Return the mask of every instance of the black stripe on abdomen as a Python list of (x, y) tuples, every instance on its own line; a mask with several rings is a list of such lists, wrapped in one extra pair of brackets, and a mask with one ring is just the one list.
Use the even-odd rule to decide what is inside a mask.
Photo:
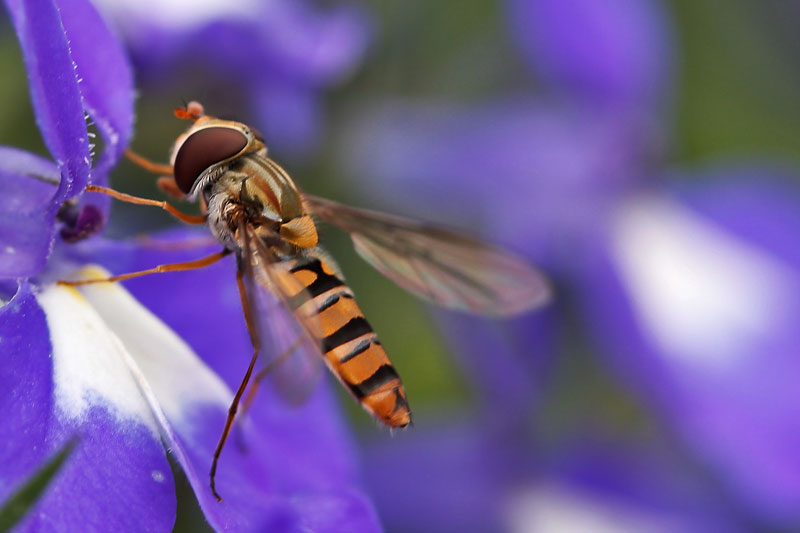
[(321, 262), (317, 259), (312, 260), (292, 268), (290, 272), (294, 274), (300, 271), (306, 270), (314, 273), (316, 276), (315, 280), (309, 285), (306, 288), (311, 298), (315, 297), (337, 287), (345, 285), (337, 276), (326, 273), (322, 267)]
[(322, 351), (326, 353), (338, 347), (363, 335), (373, 331), (367, 320), (363, 316), (359, 316), (351, 319), (335, 332), (322, 339)]
[(367, 350), (373, 343), (373, 342), (378, 340), (373, 336), (372, 338), (368, 338), (359, 343), (351, 352), (338, 360), (340, 364), (346, 363), (361, 353)]
[(347, 383), (347, 385), (354, 395), (359, 399), (363, 398), (379, 388), (383, 385), (390, 382), (395, 379), (399, 379), (399, 376), (393, 367), (388, 364), (384, 364), (377, 369), (370, 377), (358, 384)]

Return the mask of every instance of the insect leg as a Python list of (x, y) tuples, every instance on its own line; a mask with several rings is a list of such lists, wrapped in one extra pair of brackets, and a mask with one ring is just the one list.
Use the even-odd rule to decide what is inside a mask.
[(261, 381), (266, 378), (268, 374), (289, 357), (301, 344), (304, 338), (301, 336), (278, 357), (269, 363), (257, 373), (253, 379), (253, 383), (244, 400), (242, 410), (242, 414), (244, 415), (252, 403)]
[(170, 196), (177, 199), (182, 199), (186, 196), (178, 187), (174, 178), (174, 168), (170, 165), (156, 163), (136, 153), (129, 149), (123, 153), (127, 159), (138, 166), (152, 173), (159, 174), (160, 176), (157, 181), (157, 187)]
[(137, 154), (130, 149), (126, 149), (124, 154), (127, 159), (133, 163), (152, 173), (166, 175), (173, 175), (173, 167), (169, 165), (161, 164), (153, 162), (146, 158)]
[[(259, 370), (253, 378), (253, 382), (243, 400), (240, 417), (245, 417), (251, 406), (254, 400), (261, 381), (266, 378), (268, 374), (289, 357), (302, 343), (304, 337), (298, 337), (298, 339), (291, 345), (278, 357), (269, 363), (263, 368)], [(246, 444), (243, 439), (241, 432), (236, 432), (236, 445), (241, 449), (246, 449)]]
[(192, 215), (184, 213), (165, 201), (153, 200), (134, 196), (101, 186), (93, 185), (88, 185), (85, 190), (89, 192), (95, 192), (108, 195), (121, 201), (141, 205), (146, 205), (158, 207), (168, 212), (181, 221), (188, 224), (206, 224), (206, 217), (203, 215)]
[(157, 187), (163, 192), (173, 198), (180, 199), (185, 199), (186, 195), (181, 191), (177, 185), (173, 176), (160, 176), (156, 182)]
[(210, 255), (206, 257), (190, 261), (184, 262), (160, 265), (150, 269), (113, 276), (107, 278), (73, 281), (66, 281), (60, 280), (56, 283), (60, 285), (77, 286), (95, 283), (121, 281), (150, 274), (177, 271), (181, 271), (197, 269), (209, 266), (232, 252), (228, 250), (224, 250)]
[(240, 295), (245, 320), (252, 344), (254, 349), (250, 364), (229, 408), (228, 413), (223, 431), (215, 451), (210, 472), (210, 487), (212, 492), (218, 501), (222, 502), (222, 497), (217, 492), (215, 486), (215, 477), (218, 461), (227, 438), (230, 432), (238, 407), (240, 400), (249, 381), (255, 365), (260, 349), (260, 342), (254, 318), (251, 314), (243, 278), (243, 270), (240, 268), (237, 272), (237, 285)]

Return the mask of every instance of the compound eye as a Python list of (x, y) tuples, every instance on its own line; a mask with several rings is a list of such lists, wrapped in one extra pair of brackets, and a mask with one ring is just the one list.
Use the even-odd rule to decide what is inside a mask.
[(244, 134), (234, 128), (222, 127), (208, 127), (191, 134), (181, 146), (175, 158), (174, 171), (175, 180), (180, 190), (186, 194), (190, 192), (196, 180), (206, 169), (239, 153), (247, 146), (248, 140)]

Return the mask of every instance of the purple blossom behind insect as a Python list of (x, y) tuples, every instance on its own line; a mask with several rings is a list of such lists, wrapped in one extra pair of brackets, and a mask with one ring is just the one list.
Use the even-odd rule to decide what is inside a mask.
[(219, 111), (223, 101), (232, 110), (248, 114), (249, 119), (270, 141), (270, 147), (284, 154), (301, 154), (312, 148), (319, 139), (323, 119), (320, 101), (322, 92), (346, 79), (362, 61), (372, 32), (365, 11), (346, 5), (319, 6), (306, 0), (272, 0), (268, 1), (241, 1), (198, 6), (194, 3), (152, 7), (146, 2), (100, 1), (101, 8), (117, 23), (131, 49), (134, 63), (143, 83), (153, 86), (181, 78), (181, 90), (209, 105), (209, 93), (215, 85), (223, 84), (222, 96), (215, 108)]
[[(422, 213), (431, 209), (425, 198), (452, 198), (455, 214), (465, 212), (487, 232), (521, 248), (548, 268), (558, 283), (556, 315), (550, 321), (563, 343), (571, 341), (575, 325), (585, 325), (594, 338), (600, 359), (667, 431), (679, 436), (682, 444), (722, 487), (720, 511), (741, 520), (785, 528), (797, 527), (800, 478), (795, 464), (799, 449), (796, 387), (789, 376), (797, 375), (798, 263), (797, 170), (766, 161), (724, 160), (689, 173), (658, 169), (667, 156), (662, 138), (669, 132), (660, 124), (670, 91), (673, 43), (669, 19), (661, 2), (520, 0), (509, 2), (509, 22), (530, 70), (546, 83), (545, 97), (514, 97), (450, 109), (412, 101), (382, 103), (355, 121), (346, 145), (359, 147), (346, 162), (350, 175), (364, 177), (363, 184), (389, 201), (418, 206)], [(470, 369), (491, 355), (493, 368), (506, 368), (511, 359), (496, 337), (469, 325), (458, 329), (453, 342), (471, 353)], [(513, 420), (521, 407), (513, 400), (529, 397), (530, 383), (541, 383), (541, 375), (491, 374), (492, 390), (502, 390), (506, 408), (491, 406)], [(541, 326), (539, 317), (518, 325), (508, 344), (539, 359), (530, 331)], [(409, 475), (404, 490), (414, 492), (420, 480)], [(491, 454), (505, 454), (502, 440)], [(745, 518), (732, 509), (745, 508)]]

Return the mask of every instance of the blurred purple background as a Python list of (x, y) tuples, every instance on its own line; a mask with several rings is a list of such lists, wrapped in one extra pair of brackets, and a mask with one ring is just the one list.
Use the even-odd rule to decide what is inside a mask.
[[(456, 315), (422, 305), (359, 262), (344, 236), (322, 231), (406, 385), (416, 427), (391, 436), (341, 395), (360, 443), (360, 473), (388, 531), (708, 531), (797, 530), (800, 524), (800, 146), (798, 7), (776, 1), (717, 4), (687, 0), (468, 0), (461, 2), (347, 3), (280, 0), (233, 3), (105, 1), (96, 3), (129, 48), (138, 94), (133, 149), (155, 159), (165, 159), (169, 145), (184, 125), (170, 117), (182, 100), (201, 99), (209, 113), (245, 121), (262, 130), (274, 158), (284, 163), (303, 189), (344, 202), (438, 221), (506, 245), (542, 267), (554, 282), (556, 298), (549, 307), (506, 322)], [(0, 113), (0, 142), (42, 151), (34, 130), (14, 34), (4, 23), (0, 51), (8, 70), (0, 86), (6, 105)], [(171, 224), (168, 218), (135, 207), (114, 205), (108, 234), (123, 238)], [(112, 173), (111, 183), (123, 191), (158, 197), (153, 181), (125, 162)]]

